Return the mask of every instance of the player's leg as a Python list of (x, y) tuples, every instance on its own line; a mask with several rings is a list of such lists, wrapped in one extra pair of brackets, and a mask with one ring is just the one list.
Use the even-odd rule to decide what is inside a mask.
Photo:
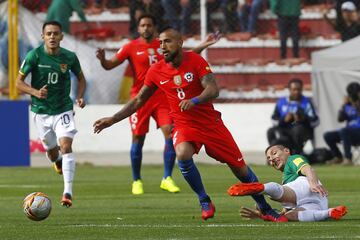
[(347, 214), (347, 209), (346, 207), (341, 205), (342, 206), (337, 206), (337, 207), (324, 210), (307, 210), (309, 209), (303, 210), (294, 210), (290, 212), (285, 214), (285, 215), (289, 220), (294, 221), (308, 222), (319, 221), (330, 219), (339, 220), (344, 216)]
[(144, 193), (143, 187), (143, 183), (141, 179), (142, 152), (143, 146), (145, 139), (146, 134), (149, 129), (149, 125), (150, 117), (152, 109), (148, 104), (146, 104), (136, 112), (129, 117), (132, 133), (132, 143), (130, 153), (131, 164), (133, 180), (132, 187), (132, 194), (138, 195)]
[(68, 111), (63, 113), (56, 115), (54, 121), (54, 129), (56, 133), (58, 140), (60, 149), (62, 156), (62, 167), (64, 186), (63, 197), (62, 195), (61, 204), (64, 206), (69, 207), (72, 205), (73, 189), (73, 184), (75, 172), (75, 158), (74, 154), (72, 150), (72, 144), (74, 137), (77, 132), (75, 125), (74, 116), (74, 111)]
[[(205, 220), (213, 217), (215, 212), (215, 208), (205, 190), (204, 186), (202, 182), (201, 176), (193, 160), (193, 155), (196, 151), (193, 145), (189, 142), (182, 142), (177, 144), (175, 148), (178, 161), (179, 168), (183, 176), (188, 183), (192, 189), (197, 195), (202, 209), (202, 218)], [(177, 134), (175, 133), (174, 137)]]
[(43, 146), (46, 151), (46, 157), (53, 163), (55, 171), (60, 174), (62, 174), (61, 165), (62, 161), (62, 157), (57, 144), (57, 140), (56, 135), (51, 126), (53, 122), (54, 118), (53, 116), (42, 114), (38, 114), (32, 113), (32, 117), (33, 119)]
[(130, 151), (130, 155), (132, 172), (133, 179), (132, 188), (132, 194), (136, 195), (144, 193), (142, 180), (141, 179), (141, 175), (142, 155), (142, 150), (145, 138), (145, 135), (134, 135), (133, 133), (132, 139), (132, 143)]
[[(258, 178), (248, 165), (247, 166), (239, 149), (232, 136), (226, 127), (221, 123), (220, 123), (211, 130), (213, 131), (203, 132), (205, 135), (204, 140), (205, 144), (205, 149), (208, 155), (215, 159), (219, 161), (227, 164), (230, 168), (235, 176), (242, 182), (247, 183), (251, 183), (258, 182)], [(273, 216), (275, 221), (277, 219), (281, 216), (276, 213), (266, 201), (263, 195), (252, 195), (252, 197), (256, 202), (259, 208), (263, 214)]]
[(174, 193), (180, 192), (180, 189), (175, 183), (171, 176), (172, 176), (172, 172), (174, 167), (176, 156), (176, 155), (171, 135), (171, 125), (167, 124), (160, 127), (163, 133), (165, 139), (165, 143), (163, 155), (164, 163), (164, 171), (163, 178), (160, 185), (160, 188), (167, 191)]

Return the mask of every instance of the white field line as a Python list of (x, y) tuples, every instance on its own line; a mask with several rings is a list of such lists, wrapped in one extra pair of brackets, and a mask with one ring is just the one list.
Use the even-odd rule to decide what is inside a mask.
[(23, 185), (9, 184), (0, 184), (0, 188), (41, 188), (39, 187), (43, 188), (47, 186), (45, 185), (25, 185), (27, 184)]

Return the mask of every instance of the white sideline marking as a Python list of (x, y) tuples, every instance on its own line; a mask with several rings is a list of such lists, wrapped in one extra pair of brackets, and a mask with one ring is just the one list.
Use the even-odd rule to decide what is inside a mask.
[[(276, 224), (272, 225), (272, 224), (267, 225), (263, 224), (219, 224), (197, 225), (173, 225), (153, 224), (155, 225), (147, 224), (94, 224), (78, 224), (74, 225), (68, 225), (64, 227), (68, 227), (83, 228), (90, 227), (94, 227), (113, 228), (111, 227), (118, 228), (185, 228), (183, 227), (192, 228), (215, 228), (238, 227), (256, 227), (254, 228), (263, 227), (272, 227), (270, 228), (279, 227), (283, 228), (286, 227), (290, 227), (299, 226), (299, 224)], [(334, 225), (332, 224), (320, 224), (315, 226), (318, 228), (319, 227), (334, 227)], [(360, 227), (359, 223), (358, 225), (354, 225), (354, 227)], [(323, 238), (321, 237), (315, 237), (318, 238)], [(360, 239), (360, 236), (356, 236), (359, 237)]]
[(0, 188), (35, 188), (44, 187), (44, 185), (21, 185), (5, 184), (0, 184)]

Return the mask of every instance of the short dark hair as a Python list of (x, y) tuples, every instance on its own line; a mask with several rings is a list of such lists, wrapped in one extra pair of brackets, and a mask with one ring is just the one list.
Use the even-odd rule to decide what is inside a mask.
[(291, 155), (291, 148), (288, 147), (282, 144), (271, 144), (271, 145), (267, 147), (265, 151), (265, 156), (267, 152), (270, 148), (271, 148), (275, 146), (276, 146), (282, 150), (286, 149), (285, 148), (289, 149)]
[(145, 13), (141, 15), (140, 16), (137, 21), (137, 26), (139, 26), (141, 20), (145, 18), (147, 18), (151, 19), (155, 27), (156, 25), (157, 27), (157, 21), (154, 15), (146, 13)]
[(346, 90), (348, 95), (350, 99), (354, 101), (358, 101), (359, 100), (360, 84), (357, 82), (350, 82), (352, 83), (348, 84)]
[(62, 32), (62, 24), (61, 26), (60, 22), (56, 21), (48, 21), (44, 23), (42, 27), (42, 31), (44, 31), (45, 27), (48, 25), (54, 25), (59, 27)]
[(298, 84), (302, 87), (303, 87), (303, 81), (301, 79), (297, 78), (292, 78), (288, 83), (288, 88), (290, 88), (290, 87), (293, 83), (297, 83)]

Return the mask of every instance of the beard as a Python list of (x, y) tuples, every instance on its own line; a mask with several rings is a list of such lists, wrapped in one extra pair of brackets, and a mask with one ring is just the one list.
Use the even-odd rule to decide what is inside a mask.
[(179, 50), (178, 50), (174, 52), (169, 52), (167, 56), (164, 56), (165, 63), (166, 61), (167, 63), (172, 61), (176, 58), (179, 53)]
[(153, 33), (147, 32), (143, 32), (141, 35), (141, 37), (147, 40), (151, 40), (153, 37)]

